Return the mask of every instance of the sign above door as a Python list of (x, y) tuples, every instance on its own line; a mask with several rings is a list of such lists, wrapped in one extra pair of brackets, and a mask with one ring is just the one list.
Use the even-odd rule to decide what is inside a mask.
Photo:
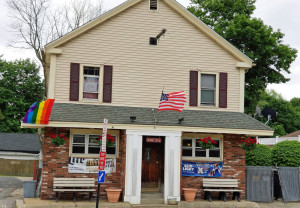
[(160, 138), (155, 138), (147, 137), (146, 140), (147, 143), (161, 143), (162, 141), (162, 139)]

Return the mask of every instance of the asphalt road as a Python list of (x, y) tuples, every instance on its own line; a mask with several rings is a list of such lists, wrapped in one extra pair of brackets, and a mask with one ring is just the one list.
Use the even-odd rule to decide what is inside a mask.
[(15, 200), (18, 199), (23, 199), (23, 181), (15, 177), (0, 177), (0, 208), (14, 208), (15, 206)]

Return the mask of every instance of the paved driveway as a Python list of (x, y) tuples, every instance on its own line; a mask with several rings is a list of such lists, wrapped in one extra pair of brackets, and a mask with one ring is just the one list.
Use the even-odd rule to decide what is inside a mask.
[(18, 199), (23, 199), (23, 181), (26, 180), (32, 180), (32, 178), (24, 177), (25, 178), (9, 177), (0, 177), (0, 208), (14, 208), (15, 206), (15, 200)]
[(276, 201), (275, 200), (271, 203), (256, 203), (258, 204), (260, 208), (300, 208), (300, 202), (292, 202), (284, 203), (280, 200)]

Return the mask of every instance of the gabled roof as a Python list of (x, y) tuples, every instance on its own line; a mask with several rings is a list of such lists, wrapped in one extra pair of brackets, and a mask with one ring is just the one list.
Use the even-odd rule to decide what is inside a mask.
[(0, 132), (0, 151), (20, 152), (34, 153), (36, 154), (40, 152), (40, 146), (39, 139), (37, 134), (17, 133), (6, 133)]
[[(230, 53), (240, 61), (245, 63), (237, 67), (246, 68), (251, 68), (253, 61), (248, 57), (227, 41), (205, 24), (175, 0), (162, 0), (171, 8), (177, 12), (183, 17), (209, 37)], [(60, 38), (50, 43), (45, 46), (46, 53), (57, 53), (56, 49), (63, 44), (76, 37), (97, 26), (111, 18), (112, 18), (143, 0), (129, 0), (107, 12), (95, 19), (72, 31)]]

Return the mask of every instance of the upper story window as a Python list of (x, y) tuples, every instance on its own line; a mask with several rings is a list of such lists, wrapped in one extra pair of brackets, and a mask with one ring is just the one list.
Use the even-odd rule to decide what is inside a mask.
[(112, 95), (113, 73), (113, 66), (109, 65), (83, 65), (79, 63), (70, 63), (70, 94), (69, 101), (97, 101), (101, 103), (112, 103)]
[(156, 11), (157, 9), (157, 4), (158, 4), (157, 0), (150, 0), (150, 10), (152, 10)]
[(98, 99), (99, 97), (99, 76), (100, 68), (98, 67), (92, 67), (84, 66), (83, 71), (83, 98), (92, 99)]
[(189, 102), (189, 106), (201, 107), (203, 106), (212, 107), (227, 108), (227, 96), (228, 74), (223, 72), (217, 73), (203, 73), (199, 71), (191, 70), (190, 73), (190, 79)]
[[(99, 138), (102, 132), (98, 131), (91, 131), (73, 130), (71, 133), (70, 153), (72, 157), (98, 157), (101, 146), (96, 142)], [(115, 157), (117, 156), (118, 148), (118, 135), (119, 135), (117, 131), (113, 131), (115, 132), (111, 132), (111, 136), (115, 138), (115, 145), (111, 147), (107, 147), (106, 150), (108, 158), (109, 157)]]
[(188, 160), (197, 160), (216, 161), (221, 161), (222, 159), (222, 136), (217, 136), (213, 138), (217, 143), (214, 149), (203, 149), (197, 145), (197, 141), (199, 138), (203, 138), (206, 136), (199, 135), (195, 135), (193, 136), (189, 136), (183, 137), (182, 152), (182, 158)]
[(200, 90), (201, 99), (200, 97), (201, 104), (208, 105), (215, 105), (216, 103), (216, 75), (214, 74), (201, 74), (201, 82), (200, 80), (201, 86), (201, 92)]

